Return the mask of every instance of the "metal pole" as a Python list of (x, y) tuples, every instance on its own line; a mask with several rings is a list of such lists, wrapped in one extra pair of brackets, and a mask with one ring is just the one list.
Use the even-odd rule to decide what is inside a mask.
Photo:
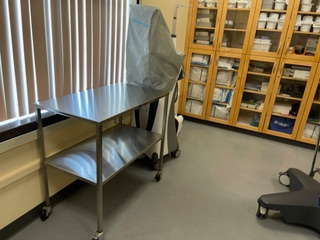
[(37, 140), (40, 156), (40, 161), (42, 174), (43, 186), (45, 201), (45, 205), (46, 207), (50, 206), (49, 188), (48, 185), (48, 178), (47, 169), (45, 165), (45, 161), (46, 157), (44, 143), (43, 127), (41, 113), (41, 109), (37, 108), (36, 109), (36, 114), (37, 134)]
[(166, 135), (165, 133), (167, 125), (168, 107), (168, 102), (169, 94), (165, 96), (164, 108), (162, 128), (162, 136), (160, 150), (160, 161), (158, 171), (158, 173), (161, 173), (163, 166), (163, 160), (164, 144)]
[(320, 126), (318, 126), (319, 129), (317, 142), (315, 148), (314, 152), (314, 156), (311, 168), (309, 175), (309, 176), (313, 177), (314, 175), (314, 167), (316, 160), (319, 147), (320, 137)]
[(99, 240), (99, 238), (103, 233), (103, 191), (102, 172), (103, 172), (102, 165), (102, 125), (100, 124), (96, 126), (96, 174), (97, 180), (96, 184), (97, 190), (97, 231), (95, 235)]

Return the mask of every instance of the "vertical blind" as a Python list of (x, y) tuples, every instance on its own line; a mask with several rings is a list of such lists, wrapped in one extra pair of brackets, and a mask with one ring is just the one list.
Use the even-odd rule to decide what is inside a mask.
[(0, 0), (0, 131), (3, 126), (19, 124), (30, 121), (30, 115), (34, 112), (33, 101), (56, 97), (87, 89), (123, 81), (124, 77), (125, 51), (125, 42), (126, 36), (129, 4), (131, 0)]

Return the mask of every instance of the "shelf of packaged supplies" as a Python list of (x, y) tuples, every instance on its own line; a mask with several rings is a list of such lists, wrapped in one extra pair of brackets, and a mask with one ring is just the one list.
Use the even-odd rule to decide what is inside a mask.
[(313, 124), (320, 125), (320, 121), (317, 121), (308, 119), (307, 122)]
[(191, 63), (191, 67), (198, 67), (205, 68), (209, 68), (209, 66), (208, 65), (204, 65)]
[(219, 88), (230, 89), (234, 90), (235, 88), (236, 87), (223, 85), (215, 84), (215, 88)]
[(262, 113), (262, 111), (257, 109), (250, 108), (244, 107), (240, 107), (241, 110), (250, 111), (251, 112)]
[(195, 26), (196, 29), (200, 29), (209, 30), (215, 30), (215, 27), (211, 27), (201, 26)]
[(249, 71), (246, 73), (252, 75), (261, 76), (270, 77), (271, 75), (271, 74), (256, 72)]
[(198, 81), (191, 80), (189, 79), (188, 83), (190, 83), (202, 85), (206, 85), (206, 82)]
[(238, 72), (238, 69), (231, 69), (218, 67), (219, 72), (220, 70), (223, 71), (227, 71)]
[(309, 32), (297, 31), (292, 32), (295, 34), (310, 35), (316, 35), (320, 36), (320, 32)]
[(298, 14), (305, 15), (309, 15), (320, 16), (320, 12), (310, 12), (298, 11)]
[(275, 29), (271, 29), (261, 28), (257, 28), (256, 31), (271, 32), (283, 33), (281, 32), (284, 30)]
[(290, 115), (284, 115), (280, 113), (278, 113), (272, 112), (272, 115), (275, 116), (287, 118), (292, 119), (296, 119), (296, 116)]
[(215, 105), (219, 105), (228, 106), (228, 103), (224, 102), (217, 102), (213, 101), (212, 104)]
[(224, 28), (225, 31), (229, 31), (238, 32), (246, 32), (246, 29), (238, 29), (228, 28)]
[(320, 100), (314, 100), (313, 103), (314, 104), (320, 105)]
[(246, 89), (244, 89), (243, 92), (256, 94), (261, 95), (265, 95), (268, 93), (266, 92), (258, 91)]
[(279, 94), (278, 93), (277, 98), (288, 99), (298, 101), (302, 101), (302, 99), (300, 98), (288, 96), (288, 95)]
[(261, 9), (260, 12), (276, 13), (286, 13), (287, 11), (288, 10), (283, 10), (269, 9)]
[(189, 100), (193, 100), (203, 102), (204, 100), (203, 99), (190, 96), (185, 97)]
[(285, 76), (281, 76), (281, 80), (282, 79), (293, 81), (300, 81), (307, 82), (308, 80), (309, 79), (296, 78)]

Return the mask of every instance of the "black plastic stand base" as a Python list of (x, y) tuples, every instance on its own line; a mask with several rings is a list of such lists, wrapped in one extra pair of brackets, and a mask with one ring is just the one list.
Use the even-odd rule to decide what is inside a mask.
[[(299, 170), (294, 168), (291, 168), (286, 171), (286, 173), (290, 180), (289, 187), (290, 192), (278, 193), (263, 195), (258, 199), (258, 205), (257, 217), (262, 219), (267, 217), (268, 210), (278, 210), (284, 218), (286, 222), (291, 223), (305, 225), (314, 228), (320, 232), (320, 209), (319, 205), (320, 183), (315, 180), (310, 176)], [(266, 209), (266, 213), (261, 213), (260, 210), (262, 208)]]

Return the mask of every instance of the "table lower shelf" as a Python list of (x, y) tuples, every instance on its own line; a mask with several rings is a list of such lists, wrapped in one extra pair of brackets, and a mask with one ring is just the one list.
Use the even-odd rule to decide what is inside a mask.
[[(133, 127), (126, 125), (117, 125), (103, 133), (102, 146), (102, 180), (104, 184), (106, 182), (140, 156), (156, 143), (161, 140), (161, 134), (156, 133)], [(59, 169), (69, 173), (85, 181), (95, 185), (97, 183), (96, 164), (96, 139), (93, 137), (70, 148), (49, 158), (45, 162), (45, 164)]]

